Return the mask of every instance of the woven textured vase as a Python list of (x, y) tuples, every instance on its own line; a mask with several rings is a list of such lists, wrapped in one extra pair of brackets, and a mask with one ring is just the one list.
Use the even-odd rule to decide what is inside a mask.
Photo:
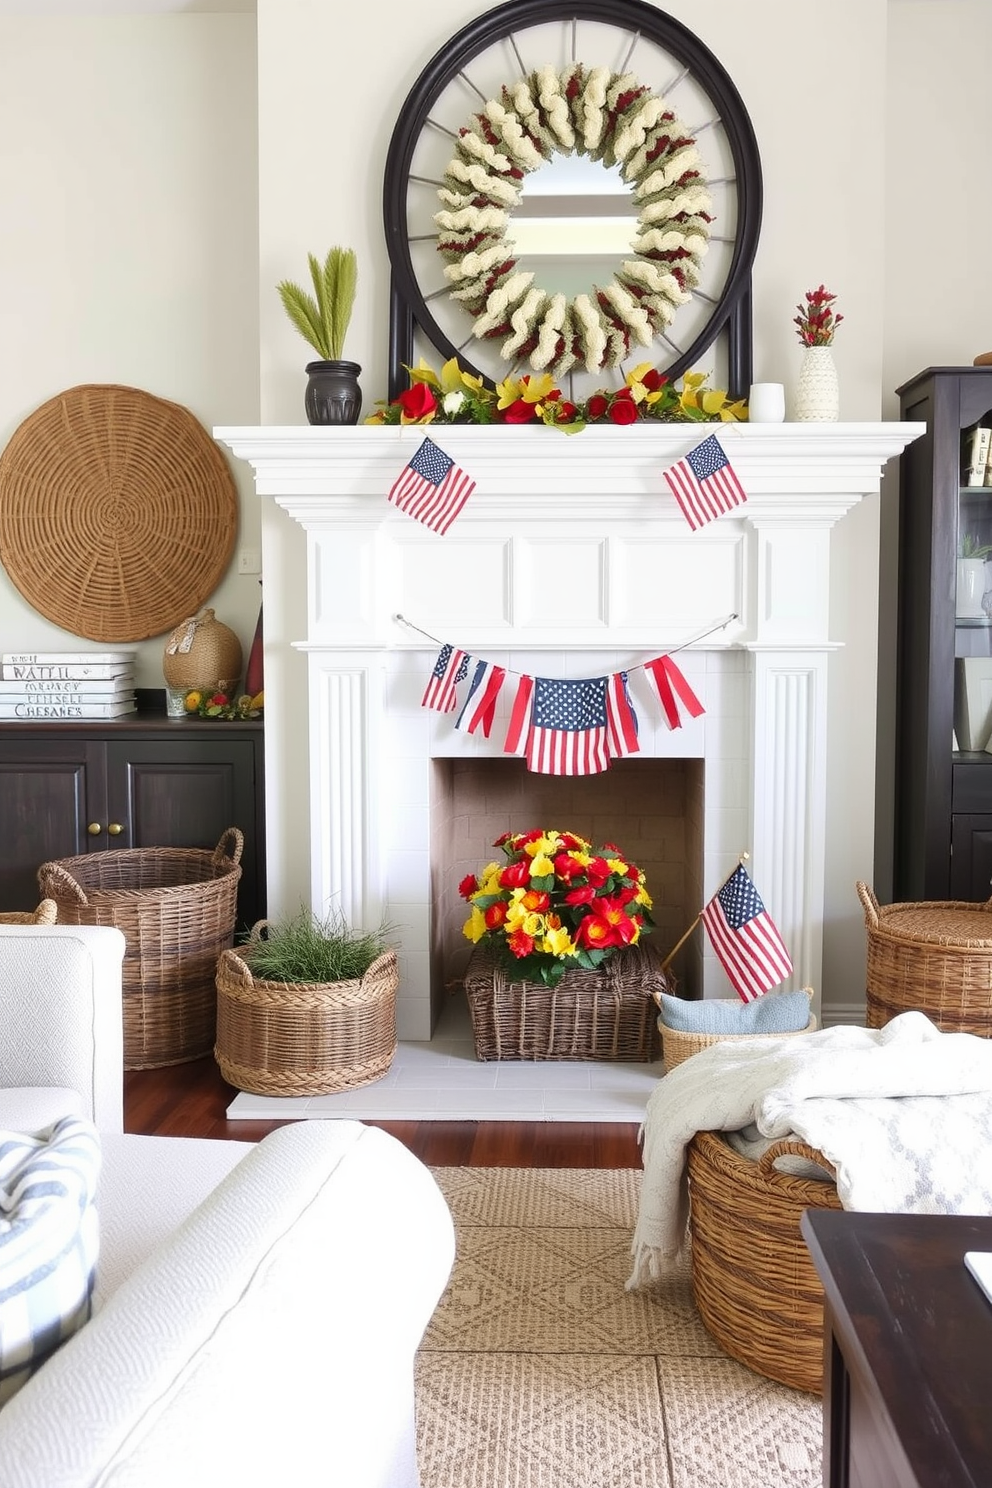
[(216, 619), (213, 608), (207, 608), (201, 614), (183, 621), (170, 635), (163, 656), (163, 673), (169, 687), (179, 691), (219, 689), (228, 693), (235, 690), (241, 677), (243, 655), (240, 642), (234, 631)]
[(837, 421), (839, 417), (839, 383), (831, 346), (810, 346), (804, 348), (795, 401), (795, 420), (800, 422), (815, 421)]

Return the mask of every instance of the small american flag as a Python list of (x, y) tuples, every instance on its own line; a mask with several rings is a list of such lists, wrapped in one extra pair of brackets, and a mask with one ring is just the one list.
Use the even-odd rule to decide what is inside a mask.
[(704, 440), (663, 473), (691, 529), (696, 529), (746, 500), (746, 494), (715, 433)]
[(609, 765), (607, 702), (608, 678), (573, 680), (535, 678), (531, 724), (526, 751), (528, 769), (535, 772), (557, 775), (587, 775), (605, 771)]
[(444, 713), (453, 711), (456, 706), (456, 687), (467, 675), (470, 658), (468, 654), (446, 643), (441, 648), (420, 706)]
[(777, 985), (793, 972), (793, 964), (779, 933), (744, 867), (740, 865), (702, 911), (701, 918), (708, 932), (714, 949), (739, 997), (745, 1002), (753, 1000)]
[(489, 738), (495, 714), (495, 707), (506, 676), (505, 669), (490, 662), (479, 660), (464, 704), (455, 723), (455, 728), (472, 734), (481, 726), (484, 738)]
[(474, 489), (476, 482), (469, 476), (429, 438), (425, 437), (422, 443), (388, 493), (388, 500), (398, 508), (443, 536), (460, 512)]

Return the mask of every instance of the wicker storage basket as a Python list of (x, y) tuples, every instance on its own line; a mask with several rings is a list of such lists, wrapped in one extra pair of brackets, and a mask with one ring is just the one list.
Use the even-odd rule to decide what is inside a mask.
[(31, 924), (54, 925), (57, 920), (57, 905), (53, 899), (43, 899), (33, 912), (6, 912), (0, 913), (0, 924)]
[[(225, 1081), (241, 1090), (263, 1095), (309, 1096), (344, 1091), (369, 1084), (387, 1073), (396, 1050), (395, 1009), (398, 975), (396, 952), (388, 949), (376, 959), (361, 978), (333, 983), (292, 983), (254, 978), (250, 969), (251, 941), (239, 951), (225, 949), (216, 966), (217, 1030), (215, 1057)], [(266, 922), (259, 922), (251, 932), (256, 942)]]
[(126, 1069), (158, 1068), (210, 1055), (214, 1044), (216, 1013), (215, 971), (219, 955), (233, 943), (243, 837), (238, 829), (229, 827), (213, 850), (162, 848), (110, 850), (44, 863), (37, 872), (42, 893), (57, 902), (59, 923), (115, 926), (123, 932), (126, 944), (123, 966), (124, 1065)]
[[(670, 1071), (689, 1057), (714, 1043), (722, 1041), (737, 1041), (744, 1038), (759, 1039), (794, 1037), (801, 1033), (814, 1032), (817, 1026), (815, 1015), (811, 1013), (805, 1029), (790, 1032), (747, 1034), (687, 1032), (669, 1028), (659, 1021), (663, 1053), (666, 1070)], [(739, 998), (721, 1000), (739, 1006)], [(802, 988), (811, 999), (812, 988)]]
[(865, 913), (867, 935), (866, 1022), (869, 1028), (881, 1028), (894, 1016), (910, 1010), (920, 1010), (944, 1031), (961, 1031), (992, 1038), (992, 898), (984, 904), (958, 901), (899, 903), (880, 908), (871, 888), (858, 881), (857, 888)]
[(619, 951), (597, 970), (571, 969), (554, 989), (529, 981), (512, 981), (492, 948), (482, 941), (473, 951), (464, 979), (477, 1057), (481, 1060), (652, 1060), (658, 1057), (660, 1044), (652, 994), (656, 991), (674, 991), (674, 983), (654, 953), (640, 945)]
[(705, 1327), (726, 1353), (758, 1373), (797, 1389), (819, 1393), (823, 1384), (823, 1289), (800, 1231), (801, 1213), (810, 1207), (842, 1208), (834, 1183), (782, 1173), (772, 1165), (784, 1153), (807, 1157), (832, 1172), (831, 1165), (820, 1153), (800, 1142), (779, 1141), (756, 1162), (739, 1155), (716, 1133), (704, 1131), (695, 1134), (688, 1149), (692, 1281), (695, 1300)]

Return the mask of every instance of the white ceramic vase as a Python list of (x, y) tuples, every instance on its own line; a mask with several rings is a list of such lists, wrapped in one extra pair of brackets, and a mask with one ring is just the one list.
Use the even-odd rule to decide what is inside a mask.
[(796, 392), (795, 407), (795, 421), (837, 421), (839, 416), (839, 384), (831, 346), (805, 346)]
[(987, 618), (982, 602), (986, 586), (986, 562), (984, 558), (966, 558), (957, 560), (956, 579), (956, 618), (961, 619), (982, 621)]

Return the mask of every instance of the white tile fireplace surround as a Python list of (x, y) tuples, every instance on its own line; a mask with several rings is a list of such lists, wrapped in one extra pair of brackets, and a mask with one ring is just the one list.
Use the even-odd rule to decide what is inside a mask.
[[(400, 1039), (428, 1040), (444, 997), (444, 983), (463, 954), (456, 886), (462, 873), (488, 860), (495, 831), (551, 824), (582, 831), (578, 821), (507, 820), (518, 784), (491, 799), (484, 775), (464, 807), (440, 800), (437, 782), (458, 773), (438, 761), (493, 761), (494, 779), (524, 767), (501, 753), (509, 703), (504, 697), (489, 741), (454, 731), (452, 718), (419, 707), (438, 647), (400, 620), (522, 674), (577, 678), (634, 668), (735, 614), (733, 621), (680, 653), (678, 661), (707, 711), (669, 732), (638, 671), (631, 672), (642, 754), (623, 766), (635, 798), (624, 819), (650, 819), (637, 805), (639, 759), (694, 761), (702, 788), (685, 790), (685, 816), (657, 828), (650, 844), (615, 833), (625, 851), (655, 865), (648, 879), (663, 918), (687, 925), (747, 848), (755, 881), (793, 956), (796, 983), (819, 987), (822, 940), (828, 699), (830, 528), (878, 485), (882, 466), (923, 429), (908, 423), (595, 427), (571, 438), (546, 429), (442, 427), (429, 432), (477, 482), (475, 493), (443, 538), (388, 505), (385, 494), (426, 433), (423, 428), (220, 428), (214, 435), (254, 468), (257, 494), (280, 505), (307, 533), (307, 633), (295, 642), (309, 656), (311, 900), (317, 910), (335, 902), (356, 923), (375, 924), (383, 916), (400, 927), (401, 989), (397, 1020)], [(662, 473), (715, 426), (748, 494), (746, 505), (695, 532), (687, 528)], [(728, 996), (723, 970), (697, 932), (683, 972), (692, 991)], [(602, 836), (612, 835), (597, 808), (597, 776), (579, 782), (576, 809)], [(289, 786), (267, 779), (270, 821)], [(449, 860), (432, 861), (432, 836), (446, 844)], [(665, 794), (656, 772), (649, 772), (651, 793)], [(283, 592), (300, 578), (282, 574)]]

